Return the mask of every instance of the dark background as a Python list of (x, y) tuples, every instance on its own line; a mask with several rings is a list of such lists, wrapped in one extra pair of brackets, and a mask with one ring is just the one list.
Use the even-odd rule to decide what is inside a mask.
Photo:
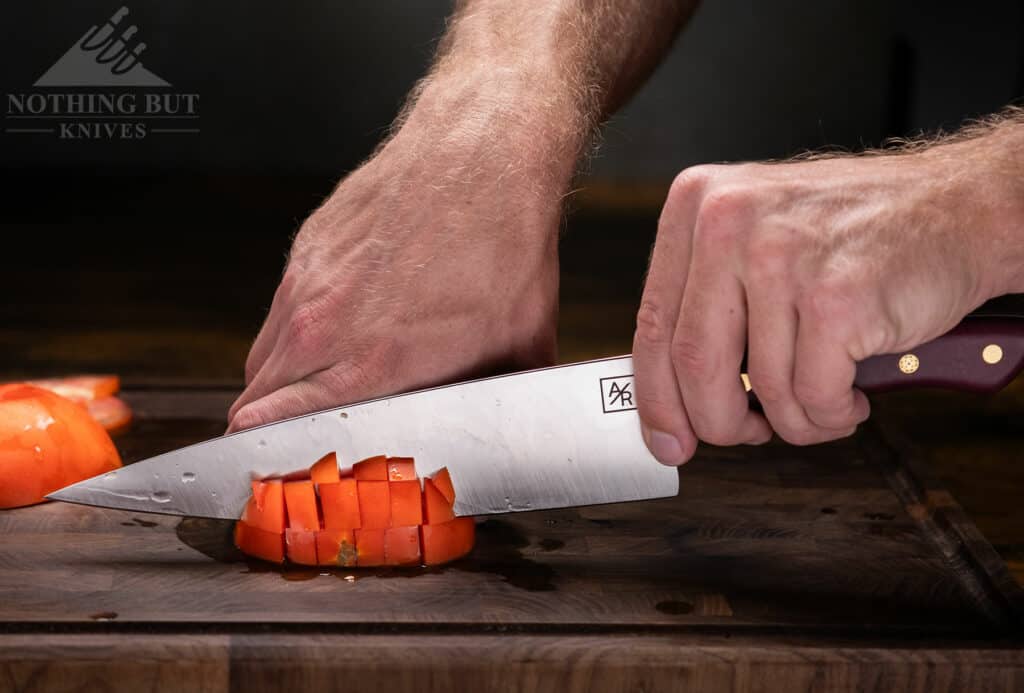
[[(151, 135), (144, 140), (72, 142), (45, 135), (0, 134), (4, 271), (0, 272), (0, 374), (12, 376), (59, 370), (110, 369), (135, 382), (183, 378), (237, 384), (248, 344), (269, 305), (291, 234), (335, 183), (370, 153), (429, 61), (450, 4), (436, 0), (411, 2), (163, 3), (139, 0), (122, 26), (135, 23), (148, 46), (143, 63), (179, 91), (201, 94), (200, 135)], [(807, 148), (874, 146), (888, 137), (957, 126), (963, 119), (995, 111), (1024, 93), (1024, 5), (1017, 0), (912, 2), (783, 0), (771, 3), (707, 0), (655, 76), (605, 130), (603, 147), (583, 177), (563, 243), (562, 358), (566, 360), (626, 351), (659, 205), (672, 175), (690, 164), (792, 155)], [(90, 25), (103, 23), (122, 3), (15, 3), (3, 9), (0, 87), (5, 93), (25, 91)]]

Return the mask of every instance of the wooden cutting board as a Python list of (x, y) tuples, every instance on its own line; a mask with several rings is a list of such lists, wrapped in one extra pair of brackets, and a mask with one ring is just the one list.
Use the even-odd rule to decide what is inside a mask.
[[(853, 439), (811, 448), (706, 449), (681, 471), (681, 493), (676, 499), (484, 518), (478, 526), (478, 545), (470, 557), (448, 567), (426, 570), (287, 570), (244, 559), (230, 544), (230, 523), (104, 510), (56, 503), (0, 512), (0, 691), (87, 690), (265, 690), (313, 685), (312, 690), (645, 690), (754, 691), (895, 690), (947, 691), (1024, 689), (1024, 656), (1018, 648), (1024, 611), (1019, 590), (994, 552), (948, 494), (921, 477), (911, 450), (869, 425)], [(233, 391), (198, 389), (128, 391), (139, 420), (118, 442), (126, 463), (220, 434)]]

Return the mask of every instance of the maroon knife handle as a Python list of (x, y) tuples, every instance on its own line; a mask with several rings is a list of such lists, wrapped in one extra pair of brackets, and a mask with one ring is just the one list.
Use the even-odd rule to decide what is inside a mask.
[(855, 385), (867, 393), (872, 393), (911, 388), (934, 387), (985, 393), (998, 391), (1010, 382), (1024, 367), (1024, 318), (976, 316), (967, 318), (951, 331), (931, 341), (901, 353), (875, 356), (858, 363)]

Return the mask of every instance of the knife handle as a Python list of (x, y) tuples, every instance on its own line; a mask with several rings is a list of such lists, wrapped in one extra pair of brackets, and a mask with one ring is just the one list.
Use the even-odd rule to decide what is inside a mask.
[(875, 356), (858, 363), (854, 385), (867, 393), (874, 393), (912, 388), (933, 387), (983, 393), (996, 392), (1008, 384), (1024, 367), (1024, 318), (970, 316), (949, 332), (931, 341), (902, 353)]

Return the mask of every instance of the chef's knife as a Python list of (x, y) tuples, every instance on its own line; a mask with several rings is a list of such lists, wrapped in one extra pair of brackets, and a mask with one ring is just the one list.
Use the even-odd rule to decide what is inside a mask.
[[(55, 491), (48, 498), (91, 505), (137, 511), (216, 518), (237, 519), (250, 493), (250, 479), (302, 470), (327, 452), (336, 451), (342, 466), (378, 454), (412, 457), (421, 478), (447, 466), (456, 490), (456, 515), (479, 515), (668, 497), (678, 493), (678, 470), (660, 465), (648, 452), (640, 435), (631, 357), (623, 356), (499, 376), (348, 405), (259, 427), (172, 451)], [(969, 318), (948, 334), (905, 353), (873, 357), (858, 364), (856, 384), (867, 392), (912, 387), (932, 386), (992, 392), (1006, 385), (1024, 366), (1024, 320), (1007, 317)]]

